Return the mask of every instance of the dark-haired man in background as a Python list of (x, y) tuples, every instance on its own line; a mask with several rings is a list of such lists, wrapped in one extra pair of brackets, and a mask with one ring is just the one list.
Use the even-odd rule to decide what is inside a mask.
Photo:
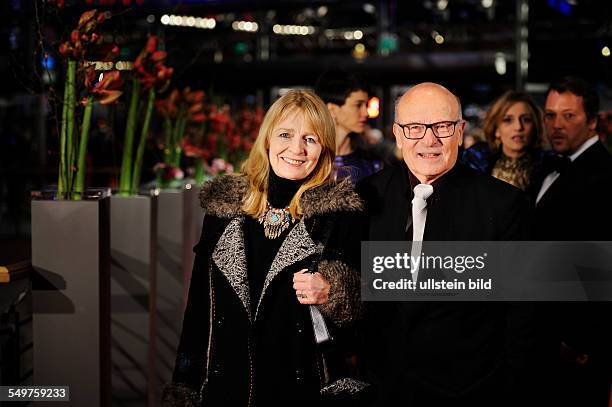
[[(554, 151), (558, 154), (557, 159), (550, 167), (543, 166), (542, 180), (532, 192), (536, 202), (536, 220), (535, 235), (540, 240), (571, 241), (612, 241), (612, 157), (598, 138), (596, 131), (599, 100), (596, 90), (582, 78), (566, 77), (551, 84), (547, 93), (544, 112), (544, 120), (547, 136)], [(550, 366), (551, 405), (562, 406), (607, 406), (612, 379), (612, 308), (609, 303), (568, 303), (564, 304), (552, 304), (549, 308), (551, 351), (556, 354)]]
[(365, 177), (371, 175), (382, 168), (382, 161), (368, 149), (364, 142), (360, 140), (360, 136), (366, 129), (368, 115), (367, 111), (368, 93), (366, 86), (355, 76), (340, 70), (330, 70), (319, 77), (316, 87), (316, 92), (326, 104), (334, 120), (336, 132), (336, 155), (335, 164), (339, 178), (350, 176), (354, 183)]

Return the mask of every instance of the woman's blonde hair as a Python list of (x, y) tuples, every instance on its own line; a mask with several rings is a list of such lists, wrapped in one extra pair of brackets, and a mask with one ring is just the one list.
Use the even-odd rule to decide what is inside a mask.
[(265, 212), (268, 193), (268, 182), (271, 169), (268, 152), (272, 133), (277, 124), (295, 112), (301, 113), (309, 123), (317, 136), (322, 148), (317, 164), (311, 173), (302, 184), (291, 201), (289, 206), (291, 215), (296, 219), (300, 218), (302, 214), (300, 199), (306, 191), (324, 184), (331, 182), (335, 155), (335, 126), (332, 118), (326, 106), (320, 98), (310, 91), (302, 90), (291, 90), (281, 97), (270, 107), (265, 116), (248, 158), (242, 166), (242, 172), (246, 175), (249, 182), (249, 190), (243, 205), (244, 212), (256, 218)]
[(489, 110), (483, 123), (483, 130), (486, 138), (491, 148), (496, 152), (500, 147), (496, 142), (496, 131), (508, 109), (516, 103), (525, 103), (529, 111), (534, 124), (533, 130), (528, 148), (540, 147), (543, 135), (543, 129), (542, 114), (540, 109), (529, 95), (523, 92), (507, 91), (495, 101)]

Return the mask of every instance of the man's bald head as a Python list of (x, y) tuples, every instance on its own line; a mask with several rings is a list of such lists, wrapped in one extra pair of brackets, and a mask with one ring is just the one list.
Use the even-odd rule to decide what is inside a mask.
[[(411, 88), (399, 98), (396, 107), (396, 123), (394, 130), (397, 146), (401, 150), (405, 162), (414, 175), (423, 183), (430, 183), (450, 170), (456, 164), (459, 146), (461, 145), (464, 127), (459, 99), (451, 92), (443, 86), (433, 83), (421, 83)], [(436, 123), (447, 123), (453, 135), (447, 138), (439, 138), (435, 136), (431, 127), (427, 128), (422, 139), (409, 139), (406, 124), (417, 124), (430, 125)]]
[(454, 102), (455, 106), (453, 111), (449, 112), (451, 114), (458, 112), (457, 118), (462, 118), (462, 111), (459, 98), (443, 86), (432, 82), (423, 82), (412, 87), (401, 96), (397, 100), (395, 104), (395, 118), (398, 123), (398, 108), (402, 105), (416, 101), (432, 98), (441, 98), (448, 102), (447, 106), (452, 107)]

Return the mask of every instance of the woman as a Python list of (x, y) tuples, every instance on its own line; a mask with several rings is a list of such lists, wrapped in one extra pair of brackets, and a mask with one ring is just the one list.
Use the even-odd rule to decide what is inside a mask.
[(521, 92), (508, 91), (495, 101), (488, 112), (483, 125), (484, 133), (488, 143), (483, 142), (477, 143), (463, 152), (462, 159), (465, 163), (474, 168), (490, 174), (523, 190), (527, 190), (532, 181), (537, 169), (541, 164), (544, 154), (540, 147), (543, 129), (541, 114), (540, 110), (530, 96)]
[[(317, 304), (329, 325), (340, 327), (349, 325), (357, 317), (359, 306), (359, 277), (356, 263), (359, 258), (359, 236), (353, 229), (363, 205), (348, 181), (336, 185), (331, 178), (335, 151), (334, 124), (323, 102), (311, 92), (295, 90), (289, 92), (274, 103), (264, 118), (258, 137), (240, 175), (215, 178), (203, 186), (200, 196), (205, 213), (201, 240), (195, 248), (196, 256), (172, 384), (164, 390), (165, 405), (248, 406), (315, 406), (319, 404), (321, 382), (315, 354), (315, 344), (308, 304)], [(319, 273), (309, 274), (306, 269), (313, 261), (317, 260)]]

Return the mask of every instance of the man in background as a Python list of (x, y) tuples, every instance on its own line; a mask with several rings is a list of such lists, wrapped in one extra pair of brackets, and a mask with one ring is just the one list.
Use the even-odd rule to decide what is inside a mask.
[(336, 153), (335, 166), (339, 178), (350, 177), (354, 183), (376, 172), (382, 168), (382, 161), (371, 153), (367, 144), (359, 138), (366, 128), (368, 116), (367, 105), (369, 97), (366, 87), (357, 77), (340, 70), (331, 70), (319, 77), (316, 87), (316, 92), (326, 104), (334, 120), (336, 132)]
[[(551, 84), (547, 93), (544, 112), (544, 121), (547, 136), (554, 151), (558, 155), (552, 166), (544, 169), (540, 182), (533, 191), (536, 200), (535, 233), (538, 240), (573, 241), (612, 241), (612, 158), (596, 134), (599, 99), (595, 89), (582, 78), (566, 77)], [(612, 308), (609, 303), (577, 303), (549, 304), (548, 316), (552, 358), (549, 371), (551, 403), (558, 406), (607, 406), (612, 382)]]

